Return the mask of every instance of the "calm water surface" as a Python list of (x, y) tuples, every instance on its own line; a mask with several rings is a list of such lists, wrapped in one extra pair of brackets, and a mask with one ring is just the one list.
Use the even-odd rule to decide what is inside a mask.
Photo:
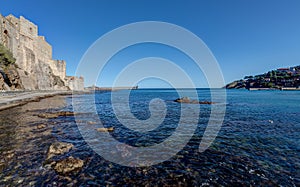
[[(69, 186), (140, 185), (204, 186), (208, 185), (219, 186), (230, 186), (235, 185), (300, 186), (300, 92), (294, 91), (263, 91), (227, 90), (226, 115), (221, 129), (216, 139), (211, 147), (203, 153), (198, 153), (198, 147), (210, 115), (210, 105), (200, 105), (200, 117), (195, 134), (184, 149), (167, 161), (153, 166), (137, 168), (124, 167), (105, 160), (91, 149), (82, 137), (75, 122), (74, 117), (60, 117), (53, 119), (43, 119), (35, 116), (40, 113), (59, 111), (72, 111), (72, 97), (55, 97), (0, 112), (0, 186)], [(141, 133), (128, 129), (117, 120), (112, 109), (109, 92), (98, 92), (94, 95), (79, 95), (74, 98), (74, 102), (80, 103), (81, 109), (84, 113), (80, 117), (81, 123), (87, 123), (99, 118), (106, 127), (113, 126), (116, 130), (110, 134), (119, 141), (134, 146), (147, 146), (162, 142), (176, 130), (180, 114), (180, 104), (171, 101), (179, 97), (175, 90), (159, 90), (133, 90), (130, 95), (130, 109), (133, 115), (141, 121), (150, 118), (149, 104), (152, 99), (159, 98), (165, 101), (167, 108), (166, 117), (162, 124), (154, 130), (147, 133)], [(56, 141), (72, 143), (75, 147), (62, 157), (72, 156), (84, 160), (84, 166), (80, 172), (66, 175), (59, 175), (52, 169), (44, 166), (49, 146)], [(210, 90), (198, 89), (199, 100), (210, 100)], [(94, 96), (95, 100), (98, 116), (87, 114)], [(36, 127), (40, 124), (47, 124), (46, 128), (40, 129)], [(122, 102), (122, 95), (126, 93), (120, 90), (120, 102)], [(187, 89), (186, 96), (190, 95)], [(96, 124), (90, 127), (95, 128)]]

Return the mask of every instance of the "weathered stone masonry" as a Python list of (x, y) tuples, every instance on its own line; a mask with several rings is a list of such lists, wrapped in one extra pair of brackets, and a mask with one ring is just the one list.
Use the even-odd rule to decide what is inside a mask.
[(19, 68), (18, 71), (23, 85), (26, 90), (65, 90), (69, 89), (76, 90), (84, 90), (83, 77), (74, 77), (66, 76), (66, 62), (62, 60), (52, 60), (52, 46), (46, 41), (44, 36), (38, 36), (38, 27), (33, 23), (23, 17), (17, 18), (15, 16), (11, 15), (5, 17), (0, 14), (0, 42), (11, 51), (16, 59), (16, 63)]

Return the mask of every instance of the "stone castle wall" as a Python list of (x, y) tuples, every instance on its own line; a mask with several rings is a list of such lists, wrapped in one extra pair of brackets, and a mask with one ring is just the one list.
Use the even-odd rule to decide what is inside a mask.
[(30, 90), (34, 90), (38, 89), (43, 90), (64, 89), (71, 89), (75, 88), (78, 90), (84, 90), (83, 83), (83, 78), (72, 78), (75, 80), (82, 80), (82, 81), (70, 81), (70, 77), (66, 78), (66, 62), (62, 60), (52, 60), (52, 46), (46, 41), (44, 36), (38, 36), (38, 27), (33, 23), (23, 17), (17, 18), (15, 16), (11, 15), (5, 17), (0, 14), (0, 42), (11, 51), (16, 59), (16, 63), (19, 68), (19, 73), (25, 89)]
[(77, 77), (71, 76), (67, 76), (65, 79), (71, 90), (82, 90), (83, 87), (84, 89), (84, 81), (83, 77)]

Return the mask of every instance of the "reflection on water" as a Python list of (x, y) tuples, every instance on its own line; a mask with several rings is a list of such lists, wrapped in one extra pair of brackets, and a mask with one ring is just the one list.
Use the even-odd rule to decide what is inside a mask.
[[(54, 140), (52, 133), (53, 123), (47, 121), (37, 117), (36, 115), (40, 111), (46, 111), (61, 108), (66, 105), (66, 98), (57, 96), (52, 98), (44, 99), (39, 102), (34, 102), (18, 107), (6, 110), (0, 112), (0, 153), (0, 172), (1, 170), (0, 179), (1, 183), (9, 185), (18, 184), (29, 184), (27, 179), (34, 181), (42, 180), (38, 178), (45, 172), (42, 166), (42, 160), (44, 160), (45, 152), (49, 146), (49, 143)], [(42, 123), (45, 126), (41, 126)], [(35, 182), (29, 183), (34, 184)], [(22, 182), (26, 181), (26, 183)]]
[[(75, 186), (112, 185), (116, 186), (125, 185), (169, 185), (176, 186), (181, 185), (186, 186), (217, 185), (230, 186), (235, 185), (300, 186), (300, 146), (299, 137), (300, 127), (299, 92), (289, 92), (287, 97), (286, 92), (255, 92), (229, 91), (227, 109), (225, 120), (221, 130), (213, 145), (203, 153), (198, 153), (198, 147), (210, 113), (210, 105), (202, 106), (199, 123), (195, 134), (185, 148), (169, 160), (150, 167), (133, 168), (120, 166), (107, 161), (93, 151), (84, 141), (78, 129), (73, 116), (45, 119), (39, 118), (35, 115), (43, 112), (62, 111), (68, 111), (72, 110), (71, 98), (65, 97), (55, 97), (8, 110), (0, 112), (0, 186)], [(131, 109), (133, 114), (140, 119), (147, 119), (149, 112), (147, 107), (152, 98), (159, 98), (165, 100), (170, 109), (167, 113), (167, 119), (164, 126), (159, 126), (160, 130), (146, 135), (136, 133), (127, 129), (114, 117), (109, 100), (110, 93), (97, 93), (96, 99), (99, 116), (105, 126), (114, 126), (116, 130), (110, 134), (118, 140), (134, 146), (146, 146), (164, 140), (165, 136), (173, 132), (179, 114), (177, 110), (178, 105), (169, 101), (176, 99), (177, 95), (172, 91), (147, 91), (139, 90), (133, 92)], [(45, 166), (48, 148), (55, 141), (71, 143), (75, 146), (64, 157), (70, 157), (79, 158), (84, 161), (84, 166), (79, 173), (71, 173), (64, 175), (58, 174), (50, 167)], [(80, 122), (86, 124), (92, 129), (96, 129), (95, 117), (84, 113), (80, 117)], [(77, 102), (81, 102), (83, 111), (90, 106), (91, 95), (82, 95), (75, 98)], [(200, 100), (209, 100), (209, 92), (205, 90), (199, 90)], [(38, 126), (43, 123), (47, 126)], [(127, 149), (122, 147), (118, 149)]]

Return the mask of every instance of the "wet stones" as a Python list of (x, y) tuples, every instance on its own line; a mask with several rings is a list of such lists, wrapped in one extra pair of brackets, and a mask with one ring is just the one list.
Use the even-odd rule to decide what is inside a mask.
[(188, 97), (181, 97), (183, 98), (179, 98), (173, 101), (179, 103), (195, 104), (207, 104), (211, 105), (212, 104), (217, 104), (214, 102), (206, 101), (202, 101), (192, 100)]
[(47, 159), (53, 158), (52, 157), (57, 155), (61, 155), (68, 152), (74, 147), (73, 144), (61, 142), (58, 142), (54, 143), (49, 147), (48, 152)]
[(97, 131), (100, 132), (113, 132), (114, 131), (114, 127), (109, 127), (107, 128), (97, 128)]
[(37, 127), (37, 129), (43, 129), (47, 127), (47, 125), (45, 124), (38, 124)]
[(63, 174), (67, 174), (73, 172), (78, 172), (83, 167), (84, 163), (84, 161), (78, 158), (73, 158), (75, 157), (70, 156), (66, 158), (58, 159), (55, 157), (58, 156), (63, 155), (69, 152), (74, 146), (73, 144), (69, 143), (59, 142), (55, 142), (49, 147), (46, 161), (46, 165), (50, 166), (52, 168), (58, 173)]
[(67, 158), (59, 161), (55, 162), (52, 167), (53, 167), (56, 172), (63, 174), (67, 174), (67, 173), (79, 171), (83, 166), (84, 165), (84, 161), (80, 159), (79, 159), (71, 156)]
[(74, 116), (75, 114), (74, 112), (68, 111), (59, 111), (61, 112), (50, 113), (46, 113), (38, 114), (38, 117), (43, 118), (51, 119), (52, 118), (56, 118), (62, 116), (66, 117), (67, 116)]

